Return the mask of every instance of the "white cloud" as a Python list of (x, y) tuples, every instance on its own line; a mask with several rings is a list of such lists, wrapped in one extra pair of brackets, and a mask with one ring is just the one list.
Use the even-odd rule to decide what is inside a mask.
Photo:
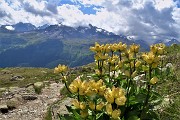
[(159, 10), (161, 10), (165, 8), (169, 8), (175, 5), (174, 1), (172, 0), (155, 0), (155, 8)]

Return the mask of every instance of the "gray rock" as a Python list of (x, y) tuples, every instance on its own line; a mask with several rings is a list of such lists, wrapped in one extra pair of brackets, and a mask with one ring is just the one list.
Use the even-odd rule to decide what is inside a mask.
[(27, 93), (25, 94), (23, 94), (22, 97), (24, 100), (33, 100), (37, 99), (37, 96), (35, 94), (31, 94)]
[(6, 102), (6, 103), (8, 107), (8, 109), (12, 110), (13, 109), (17, 108), (20, 103), (20, 102), (17, 98), (13, 98), (9, 100)]
[(1, 106), (0, 104), (0, 112), (3, 113), (7, 113), (8, 111), (8, 106), (6, 104), (2, 104)]
[(16, 75), (18, 76), (12, 76), (10, 80), (13, 81), (23, 80), (24, 78), (22, 76)]
[(9, 92), (16, 93), (19, 91), (19, 87), (9, 87), (9, 90), (8, 88)]
[(28, 87), (27, 86), (26, 91), (29, 93), (35, 93), (34, 87), (32, 85)]

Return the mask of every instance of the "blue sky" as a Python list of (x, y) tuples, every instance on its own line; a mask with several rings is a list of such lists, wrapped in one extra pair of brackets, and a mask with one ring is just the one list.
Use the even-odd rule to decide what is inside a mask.
[(0, 25), (9, 24), (7, 25), (15, 24), (21, 22), (31, 23), (37, 26), (40, 26), (44, 24), (55, 24), (62, 23), (66, 25), (75, 27), (80, 26), (86, 26), (90, 24), (107, 30), (114, 33), (119, 34), (123, 34), (132, 38), (137, 39), (146, 39), (149, 41), (162, 39), (167, 40), (174, 38), (180, 40), (180, 0), (0, 0)]
[(70, 0), (62, 0), (60, 1), (59, 1), (58, 5), (60, 6), (64, 4), (74, 5), (79, 6), (79, 10), (80, 10), (85, 14), (96, 14), (97, 10), (94, 9), (97, 8), (103, 8), (100, 6), (92, 5), (86, 6), (77, 1), (74, 2)]

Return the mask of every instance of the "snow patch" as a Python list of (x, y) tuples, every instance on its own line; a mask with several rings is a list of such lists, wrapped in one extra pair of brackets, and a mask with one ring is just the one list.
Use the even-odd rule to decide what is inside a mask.
[(127, 39), (132, 40), (136, 39), (138, 37), (136, 36), (127, 36)]
[(165, 39), (164, 42), (166, 43), (172, 41), (169, 39)]
[(5, 28), (12, 31), (16, 29), (11, 26), (5, 26)]
[(97, 33), (98, 32), (102, 32), (102, 29), (100, 28), (96, 28)]

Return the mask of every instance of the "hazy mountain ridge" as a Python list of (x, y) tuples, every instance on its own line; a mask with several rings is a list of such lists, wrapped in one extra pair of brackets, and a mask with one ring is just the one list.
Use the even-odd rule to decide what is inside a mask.
[[(21, 66), (44, 67), (53, 67), (60, 63), (65, 64), (72, 66), (78, 66), (93, 62), (93, 54), (89, 51), (89, 47), (93, 45), (97, 41), (101, 43), (113, 42), (120, 41), (121, 37), (105, 30), (91, 25), (84, 27), (80, 26), (76, 28), (71, 27), (60, 24), (58, 25), (47, 25), (42, 28), (38, 28), (30, 30), (31, 26), (28, 24), (24, 24), (25, 28), (24, 31), (16, 30), (17, 29), (11, 30), (6, 29), (6, 26), (1, 26), (0, 31), (0, 67), (8, 67)], [(129, 42), (125, 39), (122, 39), (123, 42)], [(27, 27), (30, 26), (30, 28)]]
[[(28, 66), (35, 67), (53, 67), (60, 63), (62, 64), (66, 64), (72, 67), (74, 66), (78, 66), (93, 62), (93, 53), (89, 51), (89, 47), (93, 45), (96, 41), (100, 43), (108, 43), (121, 42), (129, 44), (133, 43), (140, 44), (146, 50), (149, 46), (146, 41), (142, 40), (130, 40), (124, 35), (117, 35), (113, 33), (89, 24), (89, 26), (83, 27), (85, 26), (73, 27), (67, 26), (62, 24), (52, 25), (47, 25), (36, 27), (29, 23), (19, 23), (15, 25), (4, 25), (0, 27), (0, 67)], [(168, 45), (178, 41), (174, 38), (173, 41), (168, 41)]]

